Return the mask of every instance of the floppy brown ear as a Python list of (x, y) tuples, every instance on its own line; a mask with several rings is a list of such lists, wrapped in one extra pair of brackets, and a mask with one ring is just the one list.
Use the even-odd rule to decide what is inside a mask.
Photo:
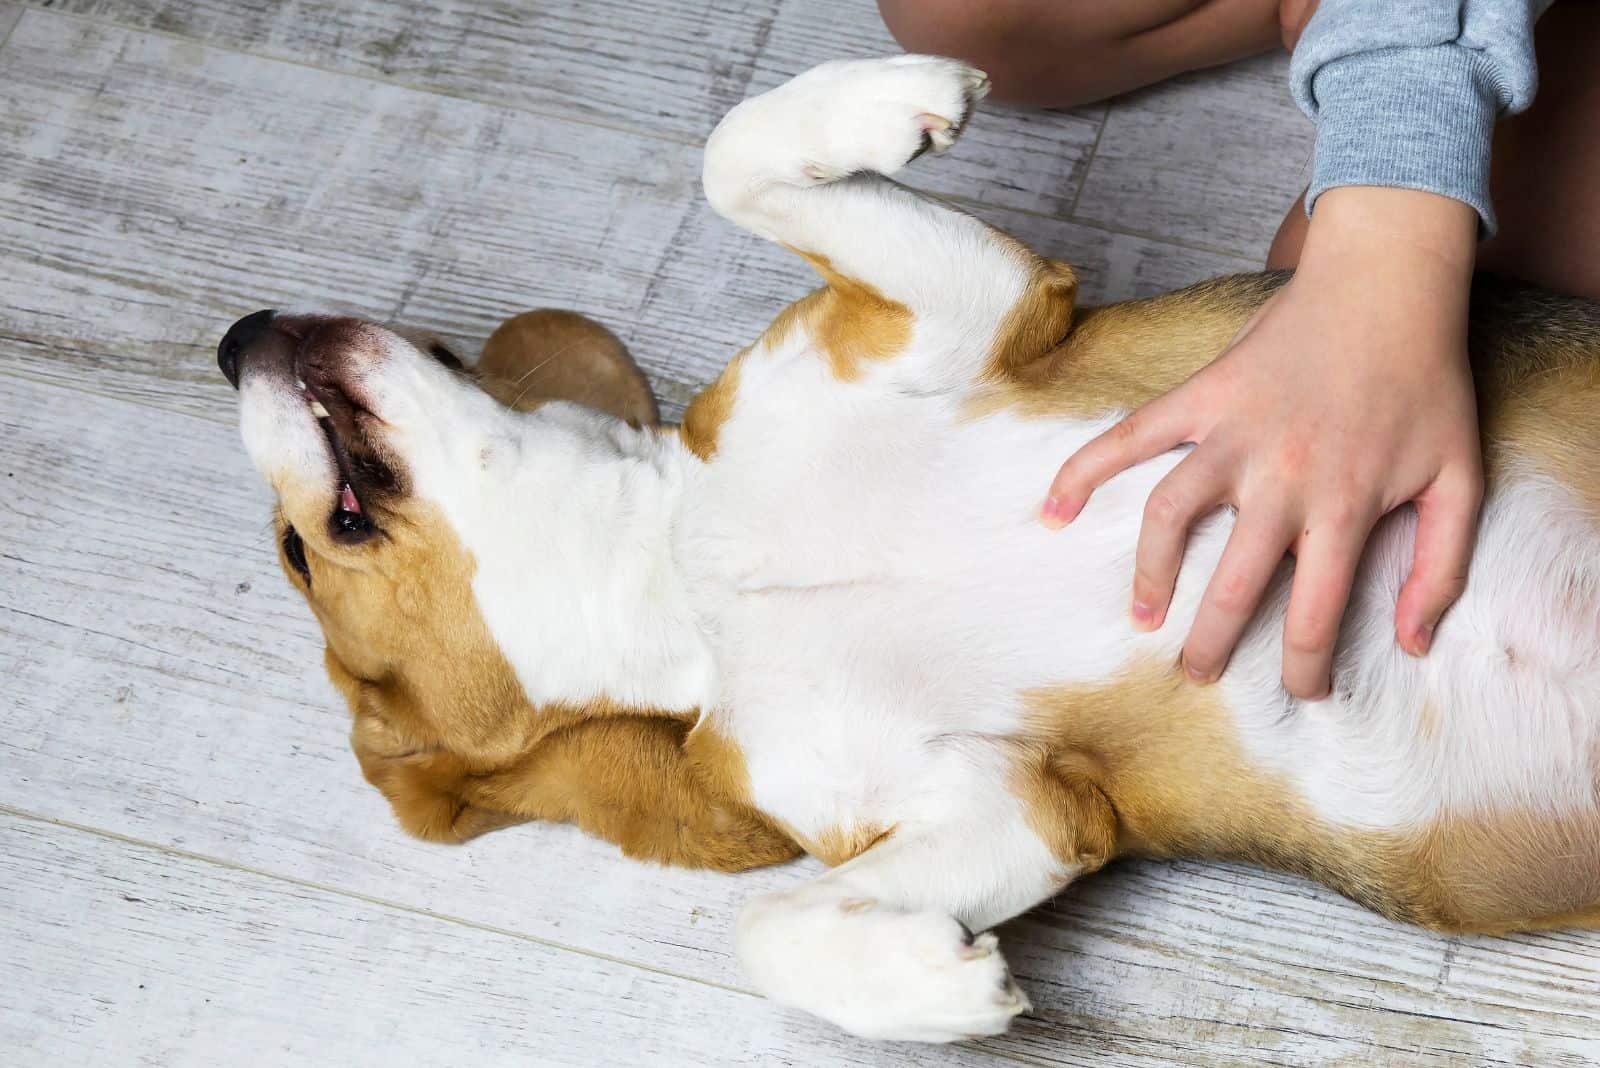
[(484, 348), (477, 369), (485, 388), (508, 406), (528, 411), (547, 400), (566, 400), (612, 414), (636, 426), (657, 425), (660, 416), (648, 382), (619, 339), (602, 325), (576, 312), (543, 308), (513, 316), (494, 331)]

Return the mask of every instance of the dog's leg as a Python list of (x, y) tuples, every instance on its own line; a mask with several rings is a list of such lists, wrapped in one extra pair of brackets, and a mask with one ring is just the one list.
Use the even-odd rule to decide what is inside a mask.
[[(1069, 327), (1076, 284), (1069, 268), (1037, 256), (1020, 243), (959, 211), (886, 179), (928, 148), (940, 152), (952, 144), (988, 83), (982, 73), (958, 61), (922, 56), (826, 63), (733, 109), (711, 135), (705, 150), (703, 178), (706, 195), (715, 209), (733, 222), (804, 255), (821, 273), (851, 315), (832, 314), (818, 341), (875, 356), (900, 381), (931, 389), (959, 386), (978, 378), (1002, 376), (1014, 365), (1034, 359), (1063, 339)], [(859, 375), (861, 360), (834, 360), (844, 377)]]
[(470, 776), (466, 764), (453, 754), (436, 746), (420, 746), (402, 737), (378, 716), (358, 713), (353, 724), (350, 743), (366, 779), (384, 795), (405, 832), (428, 841), (456, 844), (493, 830), (527, 821), (531, 817), (473, 804), (463, 793)]
[[(760, 991), (779, 1002), (816, 1014), (855, 1034), (875, 1039), (944, 1042), (1005, 1031), (1012, 1017), (1028, 1009), (1027, 999), (1011, 980), (993, 933), (977, 933), (1051, 896), (1077, 876), (1102, 864), (1112, 847), (1114, 815), (1098, 791), (1082, 791), (1067, 814), (1056, 808), (1051, 843), (1040, 837), (1017, 798), (998, 789), (989, 797), (964, 797), (958, 823), (898, 829), (863, 854), (808, 885), (755, 898), (742, 912), (738, 928), (738, 956)], [(1063, 852), (1064, 835), (1077, 843)]]
[(791, 859), (800, 852), (794, 842), (749, 806), (713, 787), (686, 746), (688, 724), (663, 717), (623, 715), (581, 720), (551, 733), (513, 764), (468, 777), (461, 786), (461, 795), (476, 806), (536, 819), (574, 823), (586, 831), (616, 844), (628, 856), (664, 864), (738, 871)]

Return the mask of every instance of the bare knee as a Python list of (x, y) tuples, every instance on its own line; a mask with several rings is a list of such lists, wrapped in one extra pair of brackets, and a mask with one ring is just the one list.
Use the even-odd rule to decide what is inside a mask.
[(878, 6), (885, 23), (896, 39), (908, 52), (945, 55), (967, 58), (966, 50), (990, 51), (1012, 36), (1022, 5), (1007, 2), (978, 4), (965, 0), (879, 0)]
[(1053, 52), (1054, 65), (1070, 69), (1106, 62), (1099, 46), (1105, 43), (1091, 14), (1085, 27), (1075, 29), (1075, 14), (1088, 14), (1092, 5), (1078, 0), (991, 0), (985, 4), (965, 0), (878, 0), (879, 10), (889, 31), (907, 52), (951, 56), (970, 62), (990, 74), (994, 97), (1002, 101), (1051, 104), (1073, 103), (1038, 94), (1038, 68), (1041, 51)]
[(1280, 35), (1278, 0), (1038, 0), (879, 0), (879, 9), (891, 33), (907, 51), (957, 56), (983, 69), (992, 77), (994, 97), (1007, 102), (1060, 107), (1095, 101), (1190, 70), (1240, 58), (1275, 45)]

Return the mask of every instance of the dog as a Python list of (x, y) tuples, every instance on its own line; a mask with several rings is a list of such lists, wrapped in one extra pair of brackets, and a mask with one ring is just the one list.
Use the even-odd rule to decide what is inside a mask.
[[(1272, 274), (1226, 277), (1155, 298), (1077, 309), (1072, 269), (890, 178), (925, 151), (949, 148), (987, 87), (983, 74), (951, 59), (905, 56), (825, 64), (732, 109), (707, 141), (702, 183), (725, 218), (806, 258), (826, 284), (787, 308), (666, 428), (621, 346), (594, 323), (553, 312), (517, 318), (492, 339), (474, 373), (440, 345), (353, 318), (263, 311), (234, 324), (218, 353), (239, 394), (245, 447), (276, 495), (281, 562), (326, 633), (326, 669), (354, 712), (353, 749), (410, 833), (451, 842), (522, 819), (570, 820), (644, 859), (737, 870), (810, 852), (832, 868), (813, 882), (753, 899), (737, 919), (737, 957), (758, 990), (864, 1037), (938, 1042), (999, 1033), (1028, 1005), (989, 930), (1122, 855), (1235, 857), (1314, 878), (1385, 915), (1451, 932), (1600, 924), (1600, 305), (1524, 287), (1480, 281), (1470, 324), (1488, 483), (1469, 581), (1424, 659), (1400, 651), (1388, 622), (1411, 555), (1414, 514), (1395, 512), (1373, 534), (1343, 627), (1328, 698), (1294, 700), (1278, 677), (1289, 561), (1218, 683), (1198, 686), (1179, 669), (1180, 644), (1234, 519), (1221, 509), (1193, 530), (1166, 627), (1147, 634), (1126, 615), (1136, 535), (1147, 496), (1181, 454), (1151, 460), (1108, 482), (1072, 526), (1052, 532), (1037, 519), (1038, 500), (1061, 458), (1217, 356), (1283, 280)], [(528, 391), (557, 356), (565, 382)]]

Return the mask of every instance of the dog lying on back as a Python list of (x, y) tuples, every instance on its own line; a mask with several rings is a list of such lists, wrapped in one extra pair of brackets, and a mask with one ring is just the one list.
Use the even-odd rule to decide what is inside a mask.
[(905, 57), (826, 64), (731, 111), (706, 145), (704, 189), (724, 217), (807, 258), (827, 284), (789, 307), (666, 429), (620, 345), (590, 323), (554, 312), (512, 320), (470, 374), (444, 349), (353, 318), (261, 312), (234, 325), (218, 355), (240, 391), (245, 445), (277, 495), (283, 566), (326, 632), (328, 671), (356, 714), (352, 740), (363, 769), (413, 834), (449, 842), (522, 819), (571, 820), (642, 858), (736, 870), (808, 852), (836, 867), (817, 881), (752, 900), (738, 920), (738, 957), (760, 990), (866, 1037), (942, 1041), (1001, 1031), (1025, 1005), (988, 930), (1121, 854), (1233, 856), (1308, 875), (1388, 915), (1450, 931), (1600, 923), (1600, 306), (1531, 289), (1479, 284), (1471, 330), (1489, 485), (1469, 584), (1422, 660), (1401, 653), (1388, 622), (1410, 555), (1414, 516), (1397, 512), (1376, 531), (1359, 574), (1325, 700), (1292, 699), (1277, 675), (1289, 563), (1218, 684), (1199, 688), (1177, 668), (1181, 641), (1233, 521), (1221, 510), (1194, 530), (1165, 628), (1137, 631), (1125, 611), (1141, 508), (1175, 453), (1108, 482), (1073, 526), (1052, 533), (1036, 520), (1038, 497), (1061, 457), (1215, 357), (1281, 281), (1267, 274), (1224, 278), (1153, 299), (1076, 309), (1074, 273), (982, 223), (887, 180), (924, 150), (949, 148), (987, 85), (980, 73), (948, 59)]

